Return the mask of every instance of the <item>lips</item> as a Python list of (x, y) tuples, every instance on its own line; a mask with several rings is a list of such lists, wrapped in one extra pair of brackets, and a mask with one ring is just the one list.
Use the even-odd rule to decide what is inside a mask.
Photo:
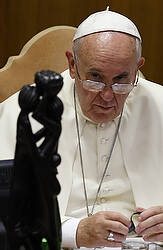
[(108, 109), (113, 107), (113, 105), (108, 106), (100, 105), (96, 104), (96, 106), (104, 109)]
[(99, 112), (100, 112), (104, 113), (109, 111), (114, 108), (112, 107), (114, 106), (107, 106), (95, 105), (96, 111)]
[(100, 108), (107, 109), (112, 108), (112, 106), (105, 107), (103, 106), (99, 106)]

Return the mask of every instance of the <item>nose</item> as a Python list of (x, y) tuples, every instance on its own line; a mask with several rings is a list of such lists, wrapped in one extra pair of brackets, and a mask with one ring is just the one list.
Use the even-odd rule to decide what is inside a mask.
[(102, 91), (99, 93), (102, 99), (106, 101), (110, 101), (114, 98), (114, 94), (112, 88), (110, 87), (104, 87)]

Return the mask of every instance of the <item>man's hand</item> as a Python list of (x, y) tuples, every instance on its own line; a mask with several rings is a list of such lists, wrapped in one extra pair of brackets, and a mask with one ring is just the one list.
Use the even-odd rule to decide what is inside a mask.
[[(99, 212), (87, 218), (81, 220), (78, 226), (77, 233), (77, 246), (80, 247), (84, 246), (85, 247), (98, 247), (102, 246), (111, 247), (116, 247), (121, 246), (121, 242), (126, 239), (128, 232), (130, 224), (130, 222), (128, 218), (121, 214), (116, 212), (111, 212), (106, 211), (102, 212)], [(107, 239), (110, 232), (112, 232), (114, 236), (114, 241), (108, 241)]]
[(146, 241), (152, 241), (150, 242), (157, 241), (163, 241), (163, 206), (155, 206), (147, 209), (139, 208), (136, 210), (142, 212), (138, 218), (139, 222), (138, 227), (137, 225), (136, 230), (137, 234), (143, 236), (143, 239)]

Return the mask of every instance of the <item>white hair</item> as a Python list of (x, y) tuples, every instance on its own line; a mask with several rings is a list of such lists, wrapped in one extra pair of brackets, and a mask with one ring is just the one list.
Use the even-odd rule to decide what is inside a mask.
[(140, 40), (136, 37), (136, 46), (137, 60), (137, 64), (139, 62), (142, 55), (142, 45)]

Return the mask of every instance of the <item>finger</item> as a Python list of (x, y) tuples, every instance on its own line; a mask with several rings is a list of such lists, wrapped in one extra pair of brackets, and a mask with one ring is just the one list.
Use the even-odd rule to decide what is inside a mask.
[[(163, 223), (163, 214), (157, 214), (157, 215), (150, 217), (144, 221), (139, 223), (135, 230), (137, 234), (141, 234), (142, 236), (143, 231), (147, 230), (148, 229), (153, 228), (153, 227), (162, 223)], [(158, 225), (157, 227), (159, 227)]]
[(129, 227), (130, 223), (130, 220), (125, 216), (117, 212), (112, 211), (112, 212), (109, 211), (108, 213), (106, 210), (105, 214), (105, 218), (108, 220), (116, 221), (120, 222), (126, 226)]
[(91, 247), (102, 247), (100, 246), (107, 247), (119, 247), (121, 246), (122, 238), (124, 241), (125, 237), (123, 236), (114, 235), (114, 239), (116, 239), (112, 241), (108, 240), (108, 233), (107, 236), (104, 237), (104, 236), (97, 235), (95, 239), (94, 240), (91, 245), (88, 246)]
[(115, 241), (111, 241), (105, 240), (103, 244), (103, 245), (100, 246), (109, 247), (121, 247), (122, 243), (120, 242)]
[(163, 240), (163, 233), (160, 234), (146, 235), (142, 238), (146, 241), (154, 242), (157, 241), (155, 242), (159, 241), (162, 242)]
[(129, 227), (124, 225), (121, 223), (117, 221), (113, 221), (109, 220), (107, 222), (107, 227), (106, 227), (108, 231), (112, 231), (112, 232), (121, 234), (126, 236), (128, 233)]
[(156, 206), (149, 208), (145, 210), (141, 213), (139, 217), (139, 221), (143, 221), (152, 216), (154, 216), (154, 215), (163, 213), (163, 206)]
[(114, 237), (114, 240), (117, 242), (121, 242), (125, 240), (126, 239), (126, 235), (121, 234), (117, 233), (113, 233)]
[(158, 233), (163, 233), (163, 223), (159, 223), (161, 224), (158, 224), (143, 231), (141, 233), (142, 236), (146, 235), (150, 235)]
[(104, 246), (107, 247), (121, 247), (122, 243), (121, 242), (111, 241), (105, 240)]
[(136, 212), (141, 212), (145, 211), (145, 209), (141, 207), (136, 207)]
[(120, 247), (122, 242), (126, 239), (126, 236), (116, 233), (113, 233), (114, 238), (113, 241), (108, 240), (108, 236), (105, 238), (106, 240), (105, 246), (108, 247)]
[(94, 241), (92, 244), (88, 244), (90, 245), (86, 247), (93, 248), (91, 247), (95, 248), (98, 247), (96, 248), (101, 247), (120, 247), (122, 243), (121, 242), (113, 241), (108, 241), (107, 239), (103, 238), (102, 238), (99, 240)]

